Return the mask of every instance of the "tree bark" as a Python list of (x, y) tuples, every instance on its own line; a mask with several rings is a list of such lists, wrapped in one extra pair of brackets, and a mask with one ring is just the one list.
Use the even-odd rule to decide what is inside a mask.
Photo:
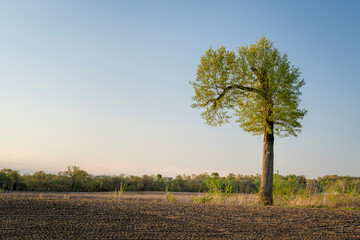
[(273, 203), (273, 172), (274, 150), (274, 142), (273, 123), (269, 123), (270, 128), (270, 132), (267, 130), (264, 131), (263, 147), (263, 151), (262, 174), (261, 181), (260, 198), (261, 204), (266, 205), (272, 205)]

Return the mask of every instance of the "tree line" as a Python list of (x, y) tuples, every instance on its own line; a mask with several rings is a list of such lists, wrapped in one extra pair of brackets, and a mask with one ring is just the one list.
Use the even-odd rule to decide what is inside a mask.
[(139, 176), (129, 175), (127, 176), (123, 174), (111, 176), (104, 175), (94, 176), (76, 166), (69, 166), (67, 170), (56, 174), (46, 173), (43, 171), (38, 171), (31, 175), (29, 174), (21, 175), (18, 171), (10, 169), (2, 169), (0, 172), (0, 188), (9, 191), (67, 191), (73, 191), (77, 192), (88, 191), (92, 192), (113, 191), (122, 187), (127, 191), (162, 191), (185, 192), (203, 192), (207, 190), (206, 182), (209, 176), (215, 177), (222, 181), (230, 181), (235, 192), (252, 193), (257, 191), (260, 184), (261, 175), (249, 176), (230, 174), (226, 177), (220, 177), (218, 173), (206, 174), (179, 175), (174, 178), (165, 177), (160, 174), (154, 175), (147, 175)]
[[(94, 192), (113, 191), (122, 188), (126, 191), (160, 191), (183, 192), (204, 192), (208, 191), (209, 181), (216, 182), (223, 188), (231, 189), (232, 192), (239, 193), (257, 193), (261, 185), (261, 175), (252, 175), (230, 174), (225, 177), (221, 177), (218, 173), (206, 174), (179, 175), (174, 178), (164, 177), (161, 174), (137, 176), (123, 174), (111, 176), (104, 175), (94, 176), (76, 166), (69, 166), (66, 171), (56, 174), (46, 173), (43, 171), (38, 171), (31, 175), (27, 174), (21, 175), (18, 171), (10, 169), (2, 169), (0, 172), (0, 189), (7, 191), (51, 191), (74, 192)], [(275, 175), (275, 187), (277, 191), (297, 191), (301, 189), (310, 188), (320, 193), (330, 188), (345, 192), (350, 189), (360, 191), (360, 177), (343, 177), (335, 175), (320, 177), (317, 179), (307, 179), (303, 176), (290, 175), (282, 176), (277, 173)]]

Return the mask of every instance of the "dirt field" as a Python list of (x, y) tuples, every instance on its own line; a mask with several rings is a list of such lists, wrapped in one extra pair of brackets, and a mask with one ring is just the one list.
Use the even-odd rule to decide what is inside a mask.
[(182, 194), (176, 195), (182, 200), (176, 203), (171, 203), (164, 201), (164, 193), (138, 194), (125, 194), (121, 199), (114, 200), (110, 194), (48, 194), (6, 193), (0, 196), (0, 239), (40, 239), (44, 238), (57, 239), (212, 239), (360, 239), (360, 211), (331, 210), (250, 206), (245, 207), (233, 204), (196, 204), (186, 201), (194, 195), (188, 194)]

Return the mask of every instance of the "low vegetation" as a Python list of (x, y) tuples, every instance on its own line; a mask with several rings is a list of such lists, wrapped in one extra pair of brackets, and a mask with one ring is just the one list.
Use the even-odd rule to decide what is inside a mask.
[(284, 177), (276, 173), (274, 176), (274, 197), (276, 205), (290, 206), (311, 207), (347, 208), (360, 208), (360, 178), (352, 177), (326, 176), (317, 180), (307, 180), (303, 177), (299, 177), (294, 175), (289, 175)]
[[(68, 167), (67, 171), (61, 172), (57, 174), (48, 174), (42, 171), (38, 171), (31, 175), (22, 175), (17, 171), (9, 169), (2, 169), (0, 172), (0, 194), (5, 191), (19, 191), (24, 190), (29, 191), (92, 192), (101, 192), (106, 191), (114, 193), (114, 198), (120, 198), (124, 191), (167, 191), (165, 200), (171, 202), (177, 202), (177, 198), (171, 192), (197, 192), (200, 193), (191, 200), (195, 203), (235, 203), (243, 205), (251, 205), (256, 204), (257, 199), (255, 194), (259, 192), (261, 175), (249, 176), (230, 174), (225, 177), (221, 177), (218, 173), (193, 175), (179, 175), (175, 178), (164, 177), (160, 174), (155, 175), (131, 176), (126, 176), (122, 174), (117, 176), (93, 176), (78, 167)], [(290, 175), (282, 176), (278, 173), (274, 173), (274, 187), (273, 192), (275, 205), (284, 206), (317, 207), (342, 208), (360, 208), (360, 177), (339, 176), (335, 175), (320, 177), (317, 179), (307, 179), (303, 176)]]
[(234, 191), (234, 187), (233, 179), (229, 178), (220, 178), (219, 174), (215, 173), (213, 173), (205, 179), (205, 183), (208, 190), (203, 196), (198, 196), (193, 199), (194, 204), (195, 203), (205, 203), (209, 202), (222, 203), (226, 203), (229, 198), (233, 195)]
[(165, 200), (168, 202), (171, 202), (176, 203), (178, 200), (171, 192), (167, 191), (166, 192)]
[(115, 189), (114, 194), (114, 199), (120, 199), (122, 195), (125, 190), (124, 184), (120, 184), (120, 185), (119, 189)]

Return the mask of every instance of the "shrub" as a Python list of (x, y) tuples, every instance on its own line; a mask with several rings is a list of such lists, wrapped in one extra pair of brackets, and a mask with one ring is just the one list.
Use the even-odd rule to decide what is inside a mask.
[(209, 176), (207, 176), (205, 181), (206, 187), (209, 191), (204, 195), (206, 196), (198, 196), (193, 199), (194, 203), (203, 203), (212, 202), (221, 203), (225, 203), (228, 198), (234, 193), (233, 181), (229, 178), (225, 178), (225, 179), (220, 178), (218, 173), (213, 173)]
[(165, 200), (169, 202), (173, 202), (174, 203), (178, 201), (176, 197), (170, 192), (166, 191), (166, 195)]

